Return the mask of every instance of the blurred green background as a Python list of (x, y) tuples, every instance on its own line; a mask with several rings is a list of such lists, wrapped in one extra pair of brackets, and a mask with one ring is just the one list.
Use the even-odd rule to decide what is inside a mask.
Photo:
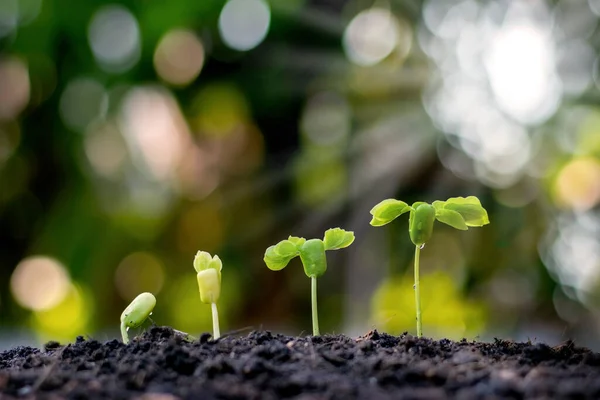
[(219, 304), (223, 332), (250, 326), (293, 334), (310, 333), (310, 283), (296, 259), (282, 272), (269, 272), (262, 260), (265, 248), (289, 236), (321, 237), (327, 228), (338, 226), (355, 232), (357, 240), (350, 248), (328, 254), (329, 270), (319, 281), (321, 332), (358, 335), (374, 328), (392, 333), (415, 332), (411, 245), (404, 216), (382, 228), (369, 227), (371, 206), (390, 196), (410, 202), (476, 194), (489, 212), (491, 225), (461, 233), (438, 223), (421, 257), (424, 331), (427, 336), (480, 339), (495, 337), (556, 342), (572, 338), (591, 347), (600, 348), (600, 25), (600, 0), (525, 1), (359, 0), (141, 0), (117, 1), (1, 0), (0, 9), (0, 343), (3, 347), (52, 339), (69, 340), (80, 334), (106, 339), (117, 336), (120, 312), (140, 291), (156, 294), (155, 323), (194, 333), (210, 330), (210, 307), (200, 303), (192, 261), (198, 249), (218, 254), (223, 261), (223, 290)]

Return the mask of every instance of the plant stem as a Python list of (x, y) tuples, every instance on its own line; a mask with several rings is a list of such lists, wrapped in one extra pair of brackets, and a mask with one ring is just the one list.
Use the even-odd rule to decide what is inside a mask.
[(319, 327), (318, 317), (317, 302), (317, 279), (314, 275), (311, 278), (311, 294), (312, 314), (313, 332), (313, 336), (320, 336)]
[(414, 286), (415, 294), (416, 312), (417, 334), (418, 338), (422, 336), (422, 324), (421, 313), (420, 290), (419, 267), (419, 263), (421, 246), (417, 245), (415, 247), (414, 274)]
[(215, 340), (219, 338), (220, 336), (220, 332), (218, 316), (218, 312), (216, 303), (211, 303), (212, 312), (213, 328), (213, 339)]
[(120, 326), (121, 333), (122, 335), (122, 339), (124, 344), (128, 344), (129, 340), (128, 335), (127, 328), (125, 324), (125, 322), (122, 322)]

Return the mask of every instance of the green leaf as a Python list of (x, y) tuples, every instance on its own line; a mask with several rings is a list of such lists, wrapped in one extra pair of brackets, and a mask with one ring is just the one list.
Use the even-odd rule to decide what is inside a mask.
[(222, 269), (222, 262), (217, 255), (211, 256), (208, 252), (202, 251), (198, 251), (194, 259), (193, 263), (194, 269), (195, 267), (196, 273), (210, 268), (215, 269), (220, 272)]
[(445, 201), (441, 201), (437, 200), (432, 203), (432, 204), (434, 208), (436, 211), (437, 212), (440, 210), (444, 209), (444, 207), (446, 203)]
[(444, 209), (455, 211), (462, 216), (467, 226), (474, 227), (480, 227), (484, 225), (489, 224), (489, 220), (487, 212), (482, 206), (478, 198), (474, 196), (465, 197), (460, 197), (450, 198), (445, 202)]
[(299, 254), (298, 248), (294, 244), (292, 241), (287, 240), (283, 240), (277, 244), (267, 248), (263, 259), (269, 269), (276, 271), (280, 270), (286, 267), (290, 260)]
[(412, 209), (415, 210), (421, 205), (425, 204), (429, 204), (427, 203), (422, 201), (418, 201), (412, 204)]
[(351, 231), (346, 231), (340, 228), (333, 228), (329, 229), (325, 232), (323, 241), (325, 250), (335, 250), (347, 247), (351, 245), (355, 239), (354, 233)]
[(394, 199), (387, 199), (382, 201), (372, 208), (370, 212), (373, 216), (372, 220), (370, 222), (372, 226), (381, 226), (386, 224), (392, 221), (399, 216), (406, 212), (410, 211), (411, 207), (404, 202)]
[(306, 242), (306, 239), (302, 237), (289, 236), (288, 239), (288, 241), (292, 242), (298, 249)]
[(209, 264), (208, 267), (216, 270), (219, 272), (222, 270), (222, 262), (218, 256), (216, 255), (215, 255)]
[(446, 209), (440, 209), (436, 211), (435, 216), (437, 220), (453, 227), (460, 230), (468, 230), (468, 226), (466, 225), (465, 221), (461, 215), (457, 212), (452, 210)]
[(288, 240), (284, 240), (279, 242), (279, 243), (275, 245), (275, 248), (278, 254), (284, 256), (292, 256), (292, 257), (298, 254), (298, 250), (295, 244), (292, 242)]
[(324, 242), (319, 239), (310, 239), (303, 244), (300, 250), (300, 256), (305, 272), (308, 277), (318, 277), (324, 274), (327, 268), (327, 266)]
[(370, 225), (377, 227), (385, 225), (392, 221), (387, 221), (379, 219), (373, 216), (370, 222)]

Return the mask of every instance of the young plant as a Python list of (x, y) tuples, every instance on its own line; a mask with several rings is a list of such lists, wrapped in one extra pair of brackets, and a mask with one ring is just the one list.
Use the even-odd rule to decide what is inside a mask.
[(142, 325), (145, 320), (151, 315), (156, 303), (155, 297), (151, 293), (145, 292), (137, 296), (126, 308), (121, 315), (120, 320), (120, 328), (123, 341), (125, 344), (129, 343), (128, 332), (129, 328), (136, 328)]
[(416, 308), (417, 336), (422, 337), (422, 327), (419, 274), (419, 263), (420, 251), (431, 237), (435, 220), (439, 221), (460, 230), (466, 230), (470, 227), (480, 227), (489, 223), (488, 213), (482, 206), (478, 198), (474, 196), (451, 198), (445, 201), (435, 201), (431, 204), (423, 202), (416, 202), (411, 206), (404, 202), (393, 199), (385, 199), (370, 210), (373, 217), (370, 223), (373, 226), (382, 226), (389, 223), (404, 213), (409, 212), (409, 233), (411, 240), (415, 246), (414, 273), (414, 284)]
[(319, 335), (319, 329), (317, 305), (317, 278), (325, 273), (327, 266), (325, 250), (335, 250), (347, 247), (355, 240), (354, 233), (338, 228), (334, 228), (326, 231), (323, 240), (317, 239), (311, 239), (307, 240), (304, 238), (291, 236), (286, 240), (281, 241), (275, 245), (268, 247), (265, 252), (264, 260), (268, 268), (275, 271), (281, 270), (286, 267), (290, 260), (299, 255), (304, 268), (305, 273), (311, 280), (311, 297), (312, 313), (313, 333), (314, 337)]
[(203, 303), (211, 304), (213, 327), (213, 339), (217, 340), (220, 336), (220, 332), (217, 307), (216, 303), (220, 295), (221, 287), (221, 275), (222, 263), (220, 259), (216, 254), (213, 258), (209, 253), (202, 251), (198, 251), (195, 257), (193, 264), (197, 274), (197, 280), (199, 288), (200, 298)]

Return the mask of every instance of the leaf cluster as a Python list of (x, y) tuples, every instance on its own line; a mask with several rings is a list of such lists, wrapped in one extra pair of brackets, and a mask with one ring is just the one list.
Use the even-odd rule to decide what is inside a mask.
[[(436, 220), (460, 230), (466, 230), (470, 227), (480, 227), (490, 223), (487, 212), (482, 206), (478, 198), (474, 196), (449, 198), (445, 201), (435, 201), (430, 205), (424, 202), (416, 202), (411, 206), (401, 200), (391, 199), (383, 200), (371, 209), (372, 219), (369, 223), (373, 226), (384, 226), (406, 212), (410, 213), (409, 228), (413, 242), (417, 245), (423, 244), (430, 236), (433, 223)], [(417, 234), (415, 230), (422, 230), (425, 234)]]
[(323, 275), (327, 268), (325, 256), (325, 250), (337, 250), (347, 247), (352, 244), (355, 238), (353, 232), (347, 231), (340, 228), (332, 228), (325, 232), (323, 240), (319, 239), (311, 239), (307, 240), (301, 237), (290, 236), (287, 240), (283, 240), (275, 245), (268, 247), (265, 253), (264, 260), (268, 268), (275, 271), (285, 268), (294, 257), (300, 256), (303, 264), (306, 275), (310, 277), (317, 277)]
[(211, 256), (208, 252), (202, 251), (198, 251), (194, 259), (193, 265), (197, 273), (197, 279), (201, 301), (208, 304), (216, 303), (216, 302), (220, 296), (221, 286), (221, 278), (222, 262), (217, 255)]

